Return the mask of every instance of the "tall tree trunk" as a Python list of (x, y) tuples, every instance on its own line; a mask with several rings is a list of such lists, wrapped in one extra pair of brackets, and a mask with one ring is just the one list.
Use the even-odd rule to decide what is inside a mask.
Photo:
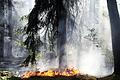
[(120, 75), (120, 23), (119, 12), (118, 12), (116, 0), (107, 0), (108, 9), (110, 18), (112, 33), (112, 39), (113, 47), (114, 61), (114, 73), (118, 75)]
[(5, 11), (4, 9), (5, 15), (4, 14), (5, 18), (5, 24), (4, 28), (5, 26), (4, 40), (5, 40), (4, 43), (4, 51), (5, 57), (13, 57), (12, 54), (12, 43), (11, 45), (12, 37), (12, 4), (11, 0), (6, 0), (5, 4), (4, 2), (5, 7)]
[(65, 53), (65, 49), (64, 45), (65, 47), (66, 37), (66, 15), (67, 13), (65, 8), (63, 4), (63, 0), (59, 1), (61, 0), (57, 0), (57, 12), (58, 18), (57, 18), (59, 22), (58, 23), (58, 30), (59, 34), (57, 40), (57, 52), (59, 59), (59, 69), (65, 68), (66, 64), (66, 58), (65, 60), (66, 55)]
[(12, 0), (8, 0), (8, 18), (9, 22), (8, 23), (9, 27), (9, 31), (8, 35), (12, 38), (13, 29), (12, 22)]
[(3, 58), (4, 50), (4, 0), (0, 0), (0, 59)]
[(66, 18), (64, 18), (60, 20), (59, 24), (58, 31), (60, 34), (57, 40), (57, 52), (59, 56), (59, 69), (61, 69), (65, 67), (66, 65), (66, 61), (65, 57), (66, 57), (65, 51), (65, 47), (63, 46), (65, 46), (66, 38)]

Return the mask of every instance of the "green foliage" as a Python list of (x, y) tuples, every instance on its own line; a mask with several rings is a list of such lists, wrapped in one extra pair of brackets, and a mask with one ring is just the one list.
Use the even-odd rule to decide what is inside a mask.
[(36, 56), (37, 59), (40, 59), (42, 57), (42, 53), (40, 52), (38, 52)]
[(17, 46), (26, 47), (24, 44), (25, 43), (21, 40), (17, 40), (16, 42), (15, 40), (15, 43)]
[(20, 20), (20, 21), (27, 20), (28, 20), (28, 15), (25, 15), (21, 17)]
[(15, 34), (18, 36), (23, 34), (24, 33), (24, 29), (20, 28), (18, 28), (15, 30)]

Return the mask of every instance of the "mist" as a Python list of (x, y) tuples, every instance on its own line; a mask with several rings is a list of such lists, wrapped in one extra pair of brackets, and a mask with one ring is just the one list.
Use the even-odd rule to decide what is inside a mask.
[[(85, 74), (92, 75), (97, 77), (101, 77), (109, 75), (113, 73), (114, 71), (114, 62), (112, 48), (112, 44), (111, 37), (112, 39), (111, 32), (110, 19), (108, 13), (107, 2), (104, 0), (77, 0), (79, 1), (75, 0), (77, 1), (77, 4), (73, 6), (75, 7), (70, 9), (71, 12), (67, 15), (67, 17), (65, 25), (62, 24), (62, 22), (61, 20), (60, 26), (66, 26), (66, 31), (65, 36), (66, 34), (66, 39), (65, 44), (61, 47), (61, 51), (63, 48), (65, 53), (62, 58), (64, 60), (63, 61), (61, 65), (64, 65), (65, 69), (67, 67), (73, 67), (79, 69), (81, 74)], [(37, 58), (36, 56), (37, 62), (35, 63), (37, 63), (34, 67), (30, 65), (28, 67), (24, 68), (18, 68), (20, 74), (28, 70), (34, 70), (45, 71), (51, 69), (55, 69), (59, 68), (59, 54), (61, 53), (57, 53), (57, 50), (55, 51), (56, 53), (50, 52), (44, 49), (44, 47), (41, 47), (41, 53), (37, 54)], [(13, 30), (14, 33), (16, 29), (25, 27), (27, 23), (27, 19), (23, 19), (21, 22), (21, 17), (28, 15), (34, 6), (34, 0), (14, 0), (12, 1), (13, 7), (13, 20), (14, 32)], [(21, 34), (17, 36), (13, 33), (12, 48), (12, 55), (17, 58), (18, 57), (22, 57), (24, 58), (20, 61), (22, 62), (28, 54), (27, 55), (27, 50), (22, 46), (16, 45), (16, 41), (20, 40), (23, 41), (24, 41), (25, 36), (21, 35)], [(69, 10), (68, 7), (64, 7), (68, 10)], [(39, 34), (42, 35), (44, 34)]]

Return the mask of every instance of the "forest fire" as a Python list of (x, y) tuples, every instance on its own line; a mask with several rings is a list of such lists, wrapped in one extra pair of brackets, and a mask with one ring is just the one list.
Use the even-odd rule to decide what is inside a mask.
[(23, 80), (25, 78), (35, 77), (33, 76), (44, 77), (50, 77), (63, 76), (67, 77), (68, 75), (68, 77), (71, 76), (76, 76), (80, 74), (79, 70), (71, 68), (67, 68), (63, 70), (50, 70), (42, 72), (38, 71), (29, 71), (25, 72), (22, 76)]

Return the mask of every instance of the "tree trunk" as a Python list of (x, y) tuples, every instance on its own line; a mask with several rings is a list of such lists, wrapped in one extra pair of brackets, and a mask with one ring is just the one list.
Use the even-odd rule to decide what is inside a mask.
[(64, 45), (65, 47), (66, 37), (66, 15), (67, 13), (65, 8), (63, 4), (63, 0), (59, 1), (61, 0), (57, 0), (57, 12), (58, 18), (57, 18), (59, 22), (58, 23), (58, 32), (59, 34), (57, 40), (57, 52), (59, 59), (59, 69), (65, 68), (66, 64), (66, 58), (65, 60), (66, 55), (65, 53), (65, 49)]
[(60, 69), (65, 67), (66, 65), (66, 61), (65, 56), (66, 56), (65, 52), (65, 48), (64, 45), (65, 47), (66, 37), (66, 20), (64, 17), (61, 21), (60, 19), (58, 30), (58, 31), (60, 34), (57, 40), (57, 52), (59, 56), (59, 67)]
[(120, 23), (119, 12), (118, 12), (116, 0), (107, 0), (107, 3), (109, 14), (111, 24), (112, 34), (112, 41), (113, 47), (114, 61), (114, 73), (118, 75), (120, 75)]
[(4, 50), (4, 0), (0, 0), (0, 59), (3, 58)]
[(4, 22), (5, 26), (3, 27), (5, 28), (4, 32), (5, 30), (4, 35), (4, 53), (5, 57), (13, 57), (12, 54), (12, 29), (13, 31), (12, 26), (12, 4), (11, 0), (6, 0), (5, 4), (4, 2), (5, 8), (4, 12), (5, 14), (4, 13), (5, 19), (5, 24)]

